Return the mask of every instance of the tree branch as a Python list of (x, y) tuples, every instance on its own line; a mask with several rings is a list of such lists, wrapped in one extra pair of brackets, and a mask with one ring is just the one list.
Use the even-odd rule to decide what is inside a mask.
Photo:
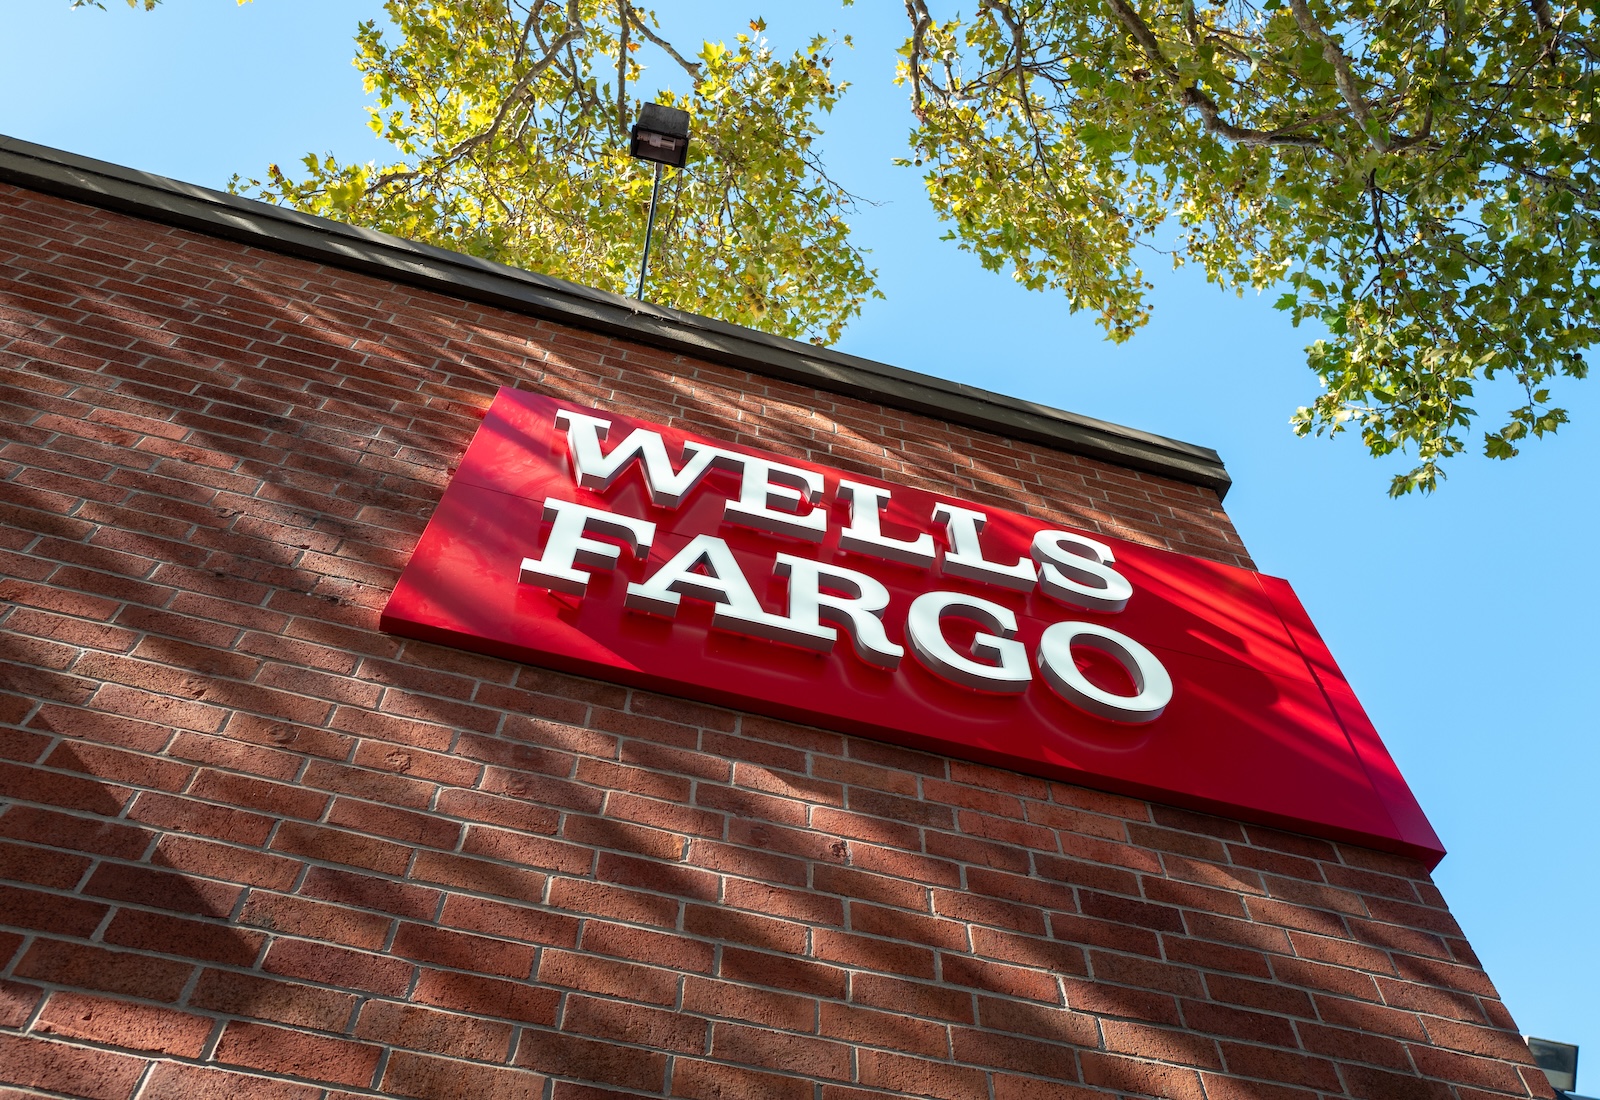
[(1357, 124), (1367, 136), (1369, 141), (1379, 153), (1390, 152), (1390, 142), (1371, 128), (1368, 106), (1358, 87), (1347, 56), (1337, 41), (1317, 23), (1305, 0), (1290, 0), (1290, 9), (1302, 32), (1321, 46), (1323, 56), (1334, 69), (1339, 90)]
[(627, 107), (626, 92), (631, 5), (628, 0), (618, 0), (619, 28), (617, 74), (618, 79), (616, 100), (618, 123), (619, 127), (627, 125)]
[(1224, 119), (1215, 100), (1195, 84), (1185, 84), (1172, 63), (1165, 55), (1154, 33), (1127, 0), (1106, 0), (1108, 7), (1138, 45), (1153, 69), (1161, 73), (1176, 92), (1180, 103), (1197, 111), (1207, 129), (1237, 144), (1260, 146), (1293, 146), (1320, 149), (1325, 144), (1320, 137), (1294, 133), (1304, 122), (1269, 131), (1236, 126)]
[(913, 24), (910, 55), (908, 61), (912, 91), (912, 107), (914, 116), (921, 122), (926, 122), (923, 95), (922, 61), (924, 36), (932, 21), (924, 0), (905, 0), (906, 11)]
[(566, 26), (561, 35), (552, 42), (544, 55), (530, 66), (505, 95), (489, 127), (477, 134), (465, 139), (446, 153), (444, 160), (453, 160), (478, 145), (492, 141), (498, 133), (510, 111), (537, 78), (556, 61), (560, 52), (585, 34), (579, 8), (579, 0), (568, 0)]
[(701, 65), (686, 59), (666, 40), (655, 34), (629, 6), (629, 10), (633, 25), (646, 39), (669, 55), (693, 80), (697, 88), (703, 78), (703, 71)]

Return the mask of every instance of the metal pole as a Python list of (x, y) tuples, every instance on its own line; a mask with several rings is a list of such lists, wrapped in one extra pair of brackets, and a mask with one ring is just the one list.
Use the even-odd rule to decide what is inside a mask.
[(649, 253), (663, 166), (659, 161), (655, 163), (654, 181), (647, 223), (647, 227), (637, 289), (635, 297), (642, 302), (648, 264)]

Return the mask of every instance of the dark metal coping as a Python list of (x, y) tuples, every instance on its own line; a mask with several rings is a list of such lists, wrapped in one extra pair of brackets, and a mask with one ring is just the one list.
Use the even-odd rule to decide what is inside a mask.
[(625, 297), (281, 207), (142, 172), (0, 135), (0, 180), (100, 207), (625, 339), (779, 379), (890, 406), (1208, 488), (1222, 498), (1232, 483), (1216, 451), (862, 358)]

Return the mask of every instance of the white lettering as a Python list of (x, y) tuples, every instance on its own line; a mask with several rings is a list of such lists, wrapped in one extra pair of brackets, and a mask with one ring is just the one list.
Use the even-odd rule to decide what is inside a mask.
[(987, 520), (986, 513), (943, 502), (934, 508), (933, 519), (945, 524), (950, 546), (943, 563), (943, 572), (949, 575), (999, 586), (1019, 591), (1029, 591), (1035, 586), (1037, 575), (1033, 561), (1025, 557), (1010, 566), (988, 561), (983, 555), (979, 535)]
[(741, 492), (738, 501), (728, 501), (724, 508), (724, 521), (775, 534), (791, 536), (813, 542), (821, 542), (827, 530), (828, 516), (824, 509), (813, 508), (807, 512), (799, 512), (802, 505), (814, 505), (823, 490), (823, 478), (819, 473), (740, 454), (724, 453), (722, 457), (727, 463), (741, 466)]
[[(1125, 635), (1098, 624), (1079, 622), (1063, 622), (1052, 625), (1043, 633), (1037, 653), (1038, 664), (1045, 679), (1062, 698), (1088, 713), (1117, 722), (1138, 724), (1152, 721), (1160, 716), (1172, 698), (1172, 680), (1163, 665), (1149, 649)], [(1071, 650), (1075, 642), (1099, 649), (1114, 658), (1134, 682), (1135, 695), (1125, 696), (1107, 691), (1091, 683), (1077, 666)]]
[(576, 481), (581, 487), (601, 492), (609, 490), (635, 459), (642, 465), (646, 486), (652, 503), (660, 507), (677, 509), (713, 465), (727, 465), (728, 453), (690, 441), (684, 445), (685, 464), (681, 470), (674, 470), (660, 434), (639, 427), (607, 454), (602, 454), (599, 443), (609, 432), (610, 421), (567, 410), (557, 412), (557, 425), (564, 423)]
[[(859, 658), (878, 667), (894, 669), (904, 655), (904, 648), (888, 640), (881, 620), (891, 598), (887, 588), (874, 578), (859, 572), (781, 553), (776, 556), (778, 575), (787, 577), (789, 585), (788, 622), (804, 637), (826, 636), (829, 640), (823, 651), (831, 650), (837, 631), (820, 624), (825, 619), (845, 629)], [(823, 591), (823, 584), (846, 591), (847, 596)]]
[(652, 542), (656, 528), (654, 523), (591, 508), (550, 497), (544, 504), (543, 516), (552, 526), (541, 558), (523, 558), (518, 579), (523, 582), (579, 596), (585, 596), (592, 575), (575, 567), (581, 565), (594, 569), (614, 570), (619, 560), (620, 547), (585, 537), (588, 531), (620, 539), (634, 557), (642, 557)]
[[(973, 690), (1013, 694), (1025, 691), (1032, 677), (1024, 647), (1012, 639), (1018, 628), (1015, 614), (1004, 606), (979, 598), (952, 592), (929, 592), (914, 600), (908, 613), (907, 636), (912, 651), (928, 670), (948, 681)], [(941, 619), (946, 613), (973, 619), (993, 633), (979, 632), (974, 638), (970, 657), (955, 651), (944, 634)], [(980, 656), (993, 659), (991, 664), (971, 658)]]
[[(671, 618), (677, 615), (681, 594), (720, 604), (758, 605), (747, 580), (724, 540), (710, 535), (697, 535), (644, 582), (629, 584), (624, 605), (631, 609)], [(706, 572), (695, 572), (702, 567)]]
[(683, 595), (714, 602), (713, 626), (728, 631), (827, 651), (833, 644), (832, 632), (808, 634), (784, 617), (765, 612), (725, 540), (704, 534), (696, 536), (643, 584), (630, 584), (623, 604), (630, 609), (671, 618), (676, 616)]
[(850, 511), (850, 525), (841, 532), (839, 543), (841, 549), (922, 568), (932, 566), (937, 552), (931, 534), (923, 533), (909, 542), (882, 534), (880, 513), (887, 509), (891, 491), (841, 479), (837, 491), (838, 498), (848, 503)]
[(1121, 612), (1134, 592), (1131, 583), (1110, 566), (1115, 560), (1112, 550), (1104, 544), (1076, 533), (1061, 531), (1040, 531), (1032, 540), (1031, 555), (1039, 565), (1039, 585), (1045, 594), (1060, 602), (1094, 611), (1110, 613)]

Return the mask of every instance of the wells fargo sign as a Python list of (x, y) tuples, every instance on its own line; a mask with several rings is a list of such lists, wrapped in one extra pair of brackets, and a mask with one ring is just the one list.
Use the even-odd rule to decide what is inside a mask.
[(521, 391), (500, 390), (383, 612), (384, 630), (1240, 818), (1411, 854), (1434, 864), (1444, 854), (1437, 838), (1288, 584), (1280, 579), (830, 469)]

